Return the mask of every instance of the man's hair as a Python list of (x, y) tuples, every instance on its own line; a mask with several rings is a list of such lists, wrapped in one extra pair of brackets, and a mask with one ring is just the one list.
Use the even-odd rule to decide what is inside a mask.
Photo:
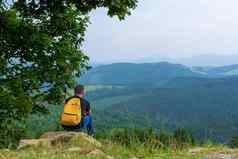
[(84, 86), (82, 85), (77, 85), (74, 90), (75, 94), (83, 94), (84, 90)]

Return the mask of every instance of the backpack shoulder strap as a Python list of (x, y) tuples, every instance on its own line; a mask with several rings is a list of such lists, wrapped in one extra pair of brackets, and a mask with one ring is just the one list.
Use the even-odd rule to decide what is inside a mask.
[(74, 96), (70, 97), (65, 100), (65, 105), (67, 103), (72, 99), (77, 98), (81, 100), (81, 98), (77, 96)]

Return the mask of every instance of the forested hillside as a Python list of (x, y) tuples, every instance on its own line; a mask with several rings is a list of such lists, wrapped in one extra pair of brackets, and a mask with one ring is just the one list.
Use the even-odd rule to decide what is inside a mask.
[(165, 62), (161, 62), (163, 63), (148, 63), (142, 64), (124, 63), (120, 63), (102, 66), (97, 67), (88, 72), (86, 75), (81, 78), (81, 82), (83, 83), (90, 84), (106, 84), (113, 85), (117, 84), (126, 85), (149, 84), (153, 84), (153, 85), (157, 84), (159, 85), (166, 81), (166, 80), (177, 77), (202, 77), (203, 75), (199, 73), (195, 72), (194, 72), (187, 67), (182, 65), (176, 64), (172, 64)]
[[(195, 135), (199, 139), (204, 140), (211, 139), (218, 142), (226, 142), (237, 133), (238, 129), (237, 120), (238, 122), (238, 80), (237, 76), (225, 76), (223, 72), (235, 70), (236, 66), (228, 66), (217, 68), (208, 68), (206, 77), (203, 73), (196, 73), (189, 68), (181, 65), (177, 65), (166, 63), (160, 63), (158, 64), (115, 64), (107, 66), (103, 66), (93, 69), (82, 81), (88, 83), (102, 84), (101, 86), (97, 85), (91, 85), (90, 88), (96, 87), (93, 91), (88, 91), (88, 97), (92, 102), (95, 110), (96, 118), (96, 124), (99, 129), (105, 125), (110, 128), (117, 127), (129, 127), (133, 126), (140, 127), (153, 127), (158, 130), (162, 128), (172, 130), (181, 127), (189, 128)], [(223, 76), (217, 77), (219, 71)], [(104, 84), (113, 84), (111, 85), (102, 85)]]
[(169, 80), (176, 78), (187, 77), (213, 78), (218, 78), (234, 76), (238, 76), (238, 65), (234, 65), (219, 67), (189, 67), (182, 65), (178, 64), (174, 64), (166, 62), (162, 62), (160, 63), (146, 63), (142, 64), (126, 63), (117, 63), (108, 65), (104, 65), (93, 68), (88, 73), (81, 77), (80, 82), (87, 84), (97, 84), (118, 85), (116, 84), (125, 85), (133, 85), (144, 84), (156, 86), (160, 86)]

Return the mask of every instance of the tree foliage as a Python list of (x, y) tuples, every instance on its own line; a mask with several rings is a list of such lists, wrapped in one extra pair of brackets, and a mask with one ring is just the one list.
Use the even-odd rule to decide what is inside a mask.
[[(37, 112), (44, 109), (50, 103), (61, 103), (64, 94), (63, 92), (65, 87), (72, 87), (75, 83), (75, 77), (78, 77), (89, 68), (88, 62), (89, 58), (82, 52), (81, 47), (89, 21), (88, 13), (94, 9), (101, 7), (108, 8), (108, 15), (112, 16), (116, 16), (120, 19), (124, 19), (126, 15), (130, 14), (132, 9), (136, 7), (136, 0), (57, 0), (42, 0), (38, 1), (32, 0), (18, 0), (8, 4), (2, 0), (0, 2), (0, 94), (1, 98), (0, 107), (0, 117), (1, 121), (0, 126), (0, 131), (1, 139), (4, 134), (11, 134), (7, 127), (9, 124), (8, 119), (20, 126), (29, 113), (33, 112)], [(9, 140), (0, 141), (0, 145), (6, 146), (13, 142)], [(17, 132), (17, 126), (14, 126), (11, 131)], [(8, 137), (12, 139), (14, 135), (19, 136), (16, 132)]]
[(237, 148), (238, 146), (238, 137), (236, 134), (234, 137), (233, 135), (228, 143), (228, 145), (232, 148)]
[(30, 1), (26, 0), (18, 0), (14, 5), (22, 11), (23, 11), (24, 15), (36, 17), (38, 17), (43, 14), (47, 13), (52, 14), (57, 10), (64, 11), (65, 8), (69, 8), (73, 6), (76, 8), (78, 12), (80, 12), (85, 15), (86, 14), (95, 9), (100, 7), (107, 8), (108, 10), (108, 15), (111, 16), (116, 16), (121, 20), (125, 18), (126, 16), (131, 14), (131, 9), (135, 9), (137, 1), (138, 0), (41, 0), (37, 1), (33, 0)]
[(161, 129), (159, 133), (154, 129), (152, 128), (144, 128), (146, 129), (138, 128), (114, 128), (110, 130), (112, 131), (106, 130), (106, 132), (102, 131), (102, 133), (99, 132), (96, 137), (101, 138), (109, 139), (110, 141), (115, 142), (127, 147), (139, 147), (143, 145), (144, 146), (149, 149), (156, 149), (160, 148), (167, 149), (177, 149), (184, 148), (187, 146), (195, 145), (196, 144), (194, 139), (191, 133), (189, 133), (186, 129), (182, 128), (177, 129), (174, 133), (169, 132), (162, 129)]
[(194, 145), (195, 144), (195, 140), (192, 134), (193, 133), (190, 133), (187, 129), (183, 128), (178, 128), (174, 133), (174, 138), (176, 139), (177, 143), (180, 147), (186, 146), (186, 145), (190, 144)]

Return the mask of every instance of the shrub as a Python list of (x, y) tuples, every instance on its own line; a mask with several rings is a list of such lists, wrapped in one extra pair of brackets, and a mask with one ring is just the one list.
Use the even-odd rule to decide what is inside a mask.
[[(162, 128), (158, 134), (154, 129), (150, 128), (143, 129), (133, 128), (118, 128), (116, 129), (112, 129), (108, 134), (107, 131), (97, 132), (97, 137), (105, 139), (108, 139), (113, 142), (129, 147), (135, 147), (139, 145), (142, 145), (150, 149), (159, 148), (163, 148), (165, 149), (170, 148), (175, 149), (179, 148), (183, 148), (186, 146), (195, 144), (195, 140), (192, 135), (188, 130), (180, 128), (175, 131), (174, 134), (164, 130)], [(104, 135), (107, 134), (109, 135)]]
[(18, 145), (17, 144), (21, 138), (25, 133), (25, 128), (23, 124), (20, 123), (22, 122), (17, 122), (13, 119), (8, 118), (10, 119), (6, 120), (3, 120), (5, 121), (0, 124), (1, 133), (0, 131), (0, 148), (6, 147), (10, 148), (14, 148)]
[(10, 81), (8, 86), (0, 86), (0, 122), (0, 148), (3, 147), (15, 147), (20, 139), (24, 134), (24, 130), (25, 128), (24, 124), (29, 112), (31, 111), (32, 107), (30, 98), (25, 94), (21, 86), (20, 82), (16, 81)]
[(161, 129), (159, 135), (159, 140), (161, 143), (162, 148), (165, 148), (172, 147), (175, 143), (174, 139), (173, 134), (172, 134), (167, 131), (163, 129)]
[(51, 131), (57, 131), (62, 130), (60, 122), (60, 115), (63, 110), (63, 104), (58, 106), (56, 105), (50, 105), (49, 108), (49, 112), (46, 114), (39, 113), (31, 114), (27, 120), (26, 123), (27, 128), (26, 131), (26, 138), (37, 138), (43, 134), (43, 133)]
[(174, 133), (174, 137), (176, 141), (178, 147), (183, 147), (189, 145), (193, 145), (195, 144), (195, 140), (192, 134), (186, 129), (182, 128), (178, 128)]
[(121, 144), (125, 146), (146, 145), (144, 146), (151, 147), (156, 147), (160, 146), (159, 144), (157, 135), (154, 130), (150, 128), (146, 129), (141, 129), (133, 128), (135, 129), (126, 128), (122, 128), (120, 129), (114, 129), (110, 132), (109, 139), (114, 142)]
[(238, 136), (233, 136), (229, 142), (228, 145), (232, 148), (238, 148)]

